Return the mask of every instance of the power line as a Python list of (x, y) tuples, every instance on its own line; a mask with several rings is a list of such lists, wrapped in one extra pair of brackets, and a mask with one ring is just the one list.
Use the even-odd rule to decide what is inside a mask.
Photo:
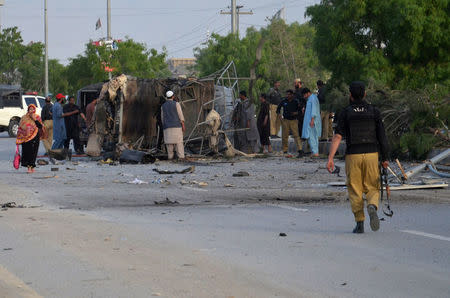
[[(189, 48), (191, 48), (195, 46), (200, 45), (204, 42), (207, 41), (206, 38), (202, 38), (202, 39), (197, 41), (194, 43), (184, 47), (174, 50), (168, 50), (168, 54), (173, 54)], [(215, 30), (218, 30), (213, 33), (219, 33), (226, 29), (227, 24), (225, 24)], [(220, 28), (222, 29), (219, 29)]]
[(199, 31), (200, 30), (207, 24), (206, 26), (209, 26), (216, 22), (218, 20), (217, 18), (212, 22), (209, 21), (217, 16), (217, 14), (215, 14), (209, 18), (205, 21), (191, 29), (190, 32), (183, 34), (177, 37), (167, 41), (156, 44), (156, 46), (162, 45), (166, 43), (168, 43), (182, 39)]

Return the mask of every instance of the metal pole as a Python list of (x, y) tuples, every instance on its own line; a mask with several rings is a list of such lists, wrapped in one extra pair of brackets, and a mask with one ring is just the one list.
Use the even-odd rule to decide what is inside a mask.
[(44, 85), (44, 90), (45, 96), (48, 96), (49, 92), (49, 86), (48, 67), (48, 24), (47, 5), (47, 0), (45, 0), (44, 7), (45, 23), (44, 27), (45, 27), (45, 66), (44, 72), (45, 74)]
[(231, 0), (231, 23), (232, 33), (235, 34), (236, 34), (237, 30), (237, 24), (236, 19), (237, 15), (236, 6), (236, 0)]
[[(421, 171), (426, 168), (428, 164), (427, 162), (423, 162), (423, 163), (413, 168), (406, 172), (407, 179), (417, 174)], [(444, 151), (432, 158), (430, 160), (431, 163), (437, 163), (442, 160), (450, 156), (450, 149), (447, 149)]]
[(111, 38), (111, 1), (109, 0), (107, 0), (107, 40), (111, 40), (112, 36)]
[[(1, 8), (0, 11), (0, 34), (1, 32), (1, 26), (2, 28), (1, 19), (1, 11), (2, 13)], [(0, 0), (0, 8), (4, 5), (4, 0)]]

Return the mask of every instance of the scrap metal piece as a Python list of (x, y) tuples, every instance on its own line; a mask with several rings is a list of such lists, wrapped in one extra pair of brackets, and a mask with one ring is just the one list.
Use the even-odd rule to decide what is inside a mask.
[(168, 170), (162, 170), (155, 168), (152, 170), (160, 174), (180, 174), (193, 173), (195, 169), (195, 166), (191, 166), (182, 170), (172, 170), (174, 171)]

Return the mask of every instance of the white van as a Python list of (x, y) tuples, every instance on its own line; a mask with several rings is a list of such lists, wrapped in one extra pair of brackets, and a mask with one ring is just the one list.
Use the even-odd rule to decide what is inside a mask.
[(42, 108), (45, 104), (45, 98), (41, 96), (38, 96), (36, 92), (24, 93), (20, 86), (6, 85), (0, 85), (0, 132), (7, 131), (10, 137), (16, 137), (19, 123), (22, 116), (26, 114), (28, 105), (33, 104), (37, 107), (36, 113), (40, 116)]

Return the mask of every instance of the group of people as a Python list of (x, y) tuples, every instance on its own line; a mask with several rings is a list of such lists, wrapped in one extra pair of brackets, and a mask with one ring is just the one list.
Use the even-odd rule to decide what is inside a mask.
[(294, 89), (287, 90), (284, 98), (280, 91), (280, 81), (276, 81), (267, 94), (261, 94), (259, 99), (261, 103), (259, 112), (256, 122), (254, 118), (255, 112), (255, 105), (248, 99), (245, 91), (241, 91), (239, 96), (240, 100), (233, 111), (232, 122), (235, 131), (234, 136), (234, 145), (236, 149), (249, 153), (257, 152), (256, 144), (259, 136), (260, 143), (262, 151), (272, 153), (272, 148), (270, 138), (278, 138), (278, 133), (281, 126), (282, 132), (282, 152), (288, 154), (288, 139), (290, 134), (294, 138), (298, 153), (298, 158), (305, 155), (302, 144), (302, 140), (307, 140), (310, 148), (312, 157), (319, 157), (319, 140), (322, 135), (322, 120), (327, 128), (325, 132), (324, 138), (328, 139), (330, 131), (328, 130), (329, 122), (329, 112), (323, 111), (321, 114), (321, 104), (324, 104), (323, 88), (324, 84), (321, 80), (317, 81), (317, 85), (318, 91), (317, 95), (311, 92), (310, 89), (302, 87), (302, 83), (300, 79), (296, 79), (294, 83)]
[[(367, 212), (369, 216), (371, 229), (377, 232), (380, 224), (378, 214), (380, 181), (379, 160), (384, 168), (388, 168), (388, 143), (379, 110), (365, 101), (366, 92), (364, 83), (358, 81), (350, 83), (350, 103), (340, 114), (335, 134), (332, 141), (327, 164), (327, 168), (330, 173), (335, 169), (334, 158), (343, 137), (346, 141), (346, 150), (345, 167), (349, 197), (356, 224), (353, 233), (364, 233), (364, 223), (365, 217), (363, 195), (367, 198)], [(318, 97), (307, 88), (301, 88), (300, 80), (295, 81), (296, 90), (286, 90), (286, 98), (282, 99), (279, 90), (279, 81), (269, 92), (269, 96), (261, 94), (261, 109), (255, 121), (255, 106), (249, 100), (245, 91), (239, 93), (240, 100), (233, 113), (232, 119), (235, 129), (234, 142), (237, 150), (255, 150), (259, 133), (261, 146), (271, 152), (270, 135), (276, 134), (278, 122), (282, 127), (283, 151), (287, 152), (287, 138), (291, 132), (295, 139), (300, 156), (302, 152), (299, 131), (303, 132), (301, 137), (308, 140), (313, 156), (318, 155), (318, 139), (321, 134), (321, 117)], [(22, 145), (21, 165), (28, 168), (28, 173), (33, 173), (40, 139), (42, 139), (47, 150), (68, 147), (71, 138), (76, 148), (80, 149), (78, 134), (78, 114), (90, 124), (96, 101), (87, 106), (88, 119), (82, 114), (73, 97), (69, 97), (69, 103), (62, 106), (64, 97), (61, 93), (56, 96), (57, 101), (52, 105), (49, 96), (42, 111), (42, 117), (36, 114), (36, 106), (32, 104), (28, 106), (27, 112), (21, 119), (15, 144)], [(183, 134), (185, 130), (184, 116), (180, 104), (174, 100), (174, 93), (169, 90), (166, 94), (166, 98), (160, 109), (161, 124), (169, 161), (174, 158), (174, 150), (180, 159), (184, 159)], [(53, 145), (47, 138), (52, 135), (53, 129)], [(320, 80), (318, 84), (320, 97), (320, 89), (323, 85)]]
[(32, 104), (28, 106), (27, 113), (21, 119), (15, 144), (22, 145), (22, 151), (21, 162), (22, 166), (28, 168), (28, 173), (33, 173), (36, 166), (36, 159), (39, 147), (39, 140), (42, 140), (47, 155), (50, 150), (69, 149), (70, 141), (73, 140), (74, 149), (77, 154), (84, 154), (83, 145), (80, 140), (80, 134), (79, 115), (89, 125), (92, 120), (94, 108), (95, 110), (96, 100), (92, 101), (86, 108), (87, 116), (82, 113), (80, 108), (75, 103), (75, 98), (69, 95), (68, 103), (64, 104), (66, 97), (60, 93), (56, 95), (56, 101), (52, 104), (52, 98), (48, 95), (45, 100), (45, 105), (42, 109), (40, 116), (36, 114), (36, 106)]

